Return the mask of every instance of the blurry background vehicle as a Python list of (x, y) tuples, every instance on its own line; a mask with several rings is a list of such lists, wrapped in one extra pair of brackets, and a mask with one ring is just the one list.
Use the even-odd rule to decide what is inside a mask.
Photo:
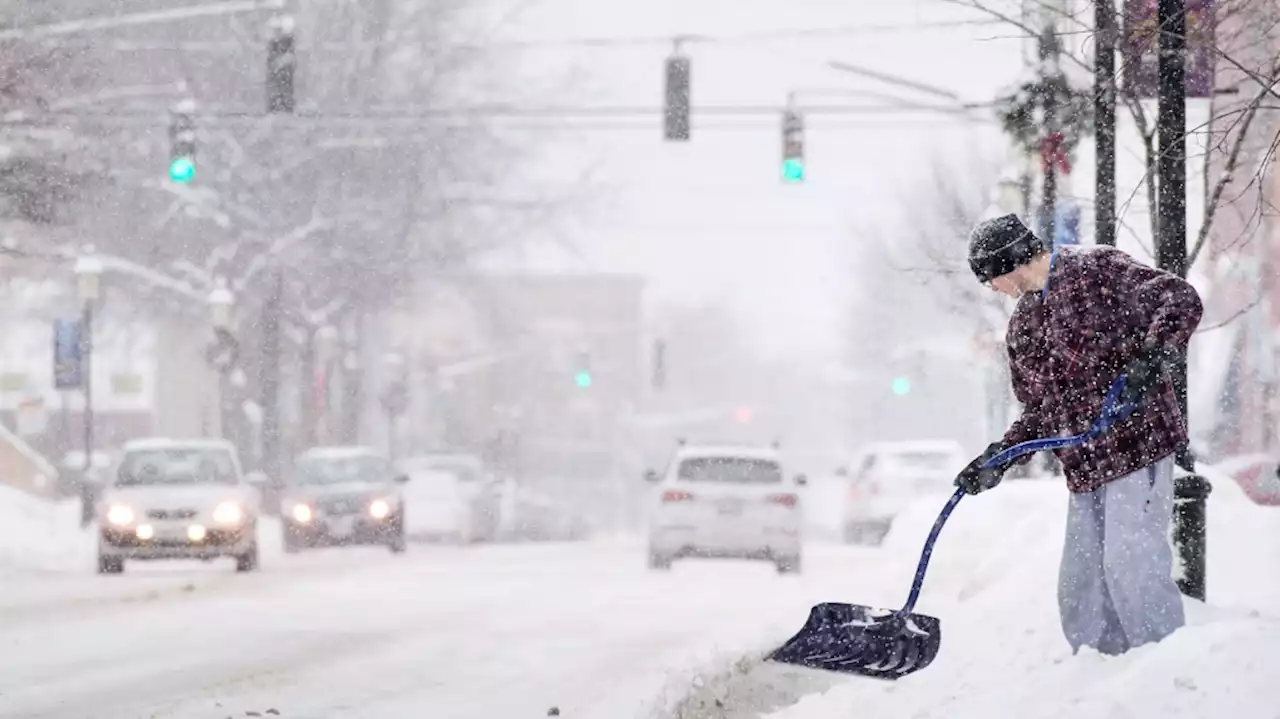
[(656, 485), (659, 493), (649, 532), (649, 566), (654, 569), (669, 569), (674, 560), (686, 557), (740, 558), (773, 561), (779, 573), (800, 572), (804, 521), (798, 488), (808, 483), (802, 474), (787, 483), (776, 449), (751, 447), (681, 446), (664, 475), (650, 471), (645, 478)]
[(1227, 457), (1213, 463), (1213, 467), (1222, 474), (1232, 477), (1250, 500), (1259, 505), (1270, 506), (1280, 506), (1280, 468), (1274, 455), (1263, 453)]
[(397, 470), (414, 480), (404, 489), (403, 498), (409, 509), (407, 531), (410, 537), (445, 538), (462, 543), (491, 542), (497, 538), (502, 516), (502, 485), (486, 468), (481, 459), (473, 455), (458, 453), (427, 453), (412, 456), (396, 461)]
[(844, 503), (844, 538), (847, 543), (878, 545), (888, 532), (895, 517), (907, 504), (925, 494), (949, 492), (955, 477), (968, 460), (960, 443), (952, 440), (935, 439), (913, 441), (876, 443), (868, 445), (860, 451), (848, 475)]
[(391, 462), (378, 452), (366, 447), (315, 447), (295, 459), (289, 478), (281, 513), (284, 551), (292, 553), (311, 547), (383, 544), (397, 554), (405, 550), (405, 511), (401, 487), (409, 478), (397, 473)]
[(243, 475), (233, 445), (223, 440), (187, 440), (147, 439), (125, 444), (117, 472), (99, 504), (98, 572), (122, 573), (125, 560), (235, 558), (237, 571), (252, 571), (258, 567), (257, 521), (259, 514), (258, 492)]
[(505, 522), (501, 537), (508, 541), (577, 541), (590, 538), (593, 528), (580, 509), (546, 494), (524, 487), (512, 489), (509, 521)]

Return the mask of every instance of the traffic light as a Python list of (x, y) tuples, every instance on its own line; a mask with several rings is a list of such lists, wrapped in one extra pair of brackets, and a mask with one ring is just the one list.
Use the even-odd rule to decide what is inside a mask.
[(911, 382), (909, 378), (904, 376), (897, 376), (892, 380), (891, 387), (893, 393), (898, 396), (906, 396), (911, 390)]
[(580, 389), (585, 389), (590, 388), (593, 382), (593, 378), (590, 366), (590, 358), (588, 353), (580, 353), (578, 357), (577, 368), (574, 375), (574, 379), (576, 386)]
[(792, 184), (803, 182), (805, 173), (804, 158), (804, 125), (802, 115), (793, 109), (789, 108), (784, 111), (782, 123), (782, 147), (783, 151), (782, 166), (782, 179), (784, 183)]
[(266, 102), (268, 113), (292, 113), (295, 107), (294, 82), (296, 63), (294, 25), (294, 17), (287, 15), (272, 17), (269, 23), (270, 37), (268, 41), (267, 61)]
[(666, 59), (665, 74), (664, 138), (668, 141), (688, 141), (690, 137), (690, 76), (691, 64), (690, 59), (676, 51)]
[(185, 184), (190, 182), (194, 177), (196, 167), (195, 104), (195, 100), (187, 99), (175, 104), (171, 109), (170, 136), (170, 152), (169, 177), (173, 182)]
[(734, 416), (735, 421), (740, 424), (745, 424), (751, 421), (753, 413), (750, 407), (746, 406), (740, 406), (735, 409)]

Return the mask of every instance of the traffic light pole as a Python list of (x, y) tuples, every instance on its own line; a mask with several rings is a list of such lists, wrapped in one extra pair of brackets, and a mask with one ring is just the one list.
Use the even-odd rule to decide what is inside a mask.
[[(1186, 236), (1186, 94), (1185, 71), (1186, 47), (1185, 0), (1159, 0), (1157, 7), (1158, 26), (1164, 30), (1158, 33), (1158, 72), (1159, 76), (1157, 129), (1159, 150), (1158, 169), (1158, 210), (1160, 218), (1157, 241), (1157, 261), (1160, 268), (1185, 278), (1187, 271)], [(1188, 447), (1179, 452), (1177, 465), (1186, 473), (1175, 477), (1175, 504), (1173, 520), (1173, 541), (1184, 573), (1177, 583), (1183, 594), (1203, 601), (1206, 595), (1206, 534), (1207, 498), (1212, 489), (1208, 479), (1195, 473), (1194, 456)], [(1176, 359), (1172, 372), (1174, 385), (1184, 420), (1188, 425), (1187, 365), (1185, 356)]]
[[(277, 492), (283, 489), (280, 420), (281, 330), (283, 306), (284, 279), (282, 267), (275, 265), (269, 294), (262, 308), (262, 355), (259, 375), (260, 405), (262, 413), (261, 434), (261, 465), (271, 482), (271, 488)], [(272, 18), (269, 24), (270, 37), (267, 50), (266, 109), (269, 114), (292, 113), (294, 108), (293, 67), (296, 61), (293, 51), (293, 20), (291, 16), (283, 15)], [(277, 506), (273, 500), (267, 506)]]

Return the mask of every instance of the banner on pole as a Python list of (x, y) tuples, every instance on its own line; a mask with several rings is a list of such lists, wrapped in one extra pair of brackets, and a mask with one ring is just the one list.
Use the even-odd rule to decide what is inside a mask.
[(82, 385), (82, 329), (79, 319), (61, 318), (55, 320), (53, 357), (54, 361), (54, 387), (59, 390), (79, 389)]
[[(1152, 99), (1157, 97), (1159, 82), (1158, 57), (1158, 26), (1157, 0), (1125, 0), (1120, 48), (1122, 63), (1122, 81), (1126, 90), (1141, 98)], [(1186, 98), (1208, 98), (1214, 93), (1216, 56), (1214, 50), (1216, 23), (1214, 0), (1185, 0), (1186, 23)]]

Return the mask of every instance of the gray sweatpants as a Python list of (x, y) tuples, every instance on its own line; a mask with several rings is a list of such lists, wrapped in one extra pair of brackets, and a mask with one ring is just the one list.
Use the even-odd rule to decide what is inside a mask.
[(1059, 609), (1064, 634), (1074, 652), (1087, 645), (1104, 654), (1119, 654), (1146, 643), (1158, 641), (1185, 624), (1181, 595), (1172, 576), (1172, 552), (1168, 535), (1173, 503), (1173, 459), (1172, 455), (1138, 471), (1108, 483), (1091, 493), (1070, 494), (1063, 555), (1059, 575)]

